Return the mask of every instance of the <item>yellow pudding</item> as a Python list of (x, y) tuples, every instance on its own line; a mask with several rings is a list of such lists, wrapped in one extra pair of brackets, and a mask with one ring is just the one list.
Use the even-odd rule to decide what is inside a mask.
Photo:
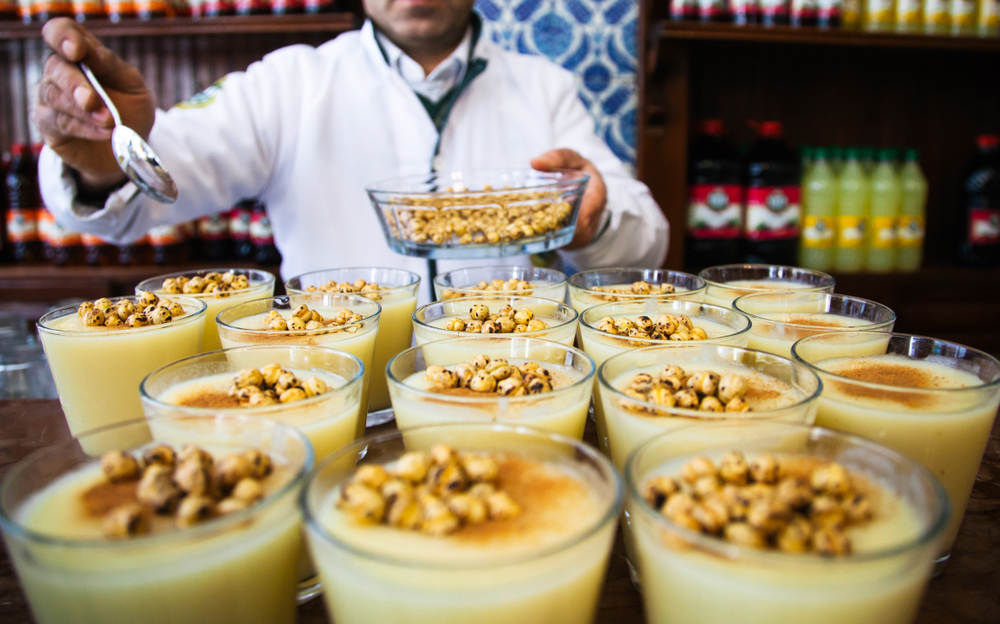
[[(436, 501), (421, 497), (420, 518), (411, 525), (392, 511), (395, 501), (385, 509), (393, 524), (358, 523), (357, 516), (338, 507), (343, 485), (354, 471), (353, 447), (343, 451), (350, 464), (334, 460), (313, 479), (305, 497), (309, 543), (327, 591), (325, 595), (331, 617), (341, 624), (405, 620), (409, 622), (481, 622), (484, 618), (505, 622), (582, 624), (593, 621), (621, 501), (616, 492), (617, 477), (606, 461), (584, 445), (538, 432), (469, 424), (426, 427), (393, 434), (392, 447), (405, 439), (407, 452), (431, 451), (443, 439), (463, 456), (467, 454), (493, 461), (498, 468), (489, 488), (507, 496), (515, 512), (496, 516), (494, 502), (480, 497), (474, 484), (466, 495), (486, 502), (487, 514), (478, 521), (467, 515), (447, 530), (438, 530), (440, 515), (424, 516)], [(386, 453), (390, 440), (371, 439), (368, 453), (382, 458), (390, 474), (403, 474), (407, 463), (401, 449)], [(451, 494), (442, 498), (453, 506)]]
[[(142, 412), (138, 390), (140, 382), (150, 372), (163, 365), (199, 353), (202, 336), (202, 321), (206, 308), (202, 301), (181, 297), (171, 297), (171, 301), (182, 308), (183, 314), (166, 323), (136, 327), (112, 327), (87, 325), (75, 306), (60, 308), (43, 316), (38, 323), (39, 334), (51, 369), (70, 431), (75, 435), (98, 427), (141, 418)], [(141, 305), (137, 297), (123, 297), (106, 301), (117, 309), (123, 305), (135, 307)]]
[[(144, 292), (152, 292), (161, 297), (171, 298), (179, 294), (203, 301), (207, 308), (204, 319), (204, 330), (201, 349), (202, 353), (222, 349), (216, 326), (216, 317), (223, 309), (248, 301), (273, 296), (275, 277), (270, 272), (248, 269), (206, 269), (160, 275), (141, 282), (136, 288), (136, 296)], [(206, 287), (215, 282), (217, 287)], [(224, 289), (219, 289), (217, 285), (225, 285)], [(245, 282), (233, 278), (245, 278)], [(199, 278), (192, 284), (192, 278)]]
[[(927, 581), (948, 511), (940, 485), (920, 466), (902, 456), (871, 443), (825, 430), (777, 423), (697, 425), (655, 438), (639, 449), (625, 468), (629, 489), (629, 515), (634, 537), (648, 623), (722, 624), (735, 621), (762, 624), (801, 622), (880, 624), (913, 622)], [(731, 485), (734, 449), (749, 466), (746, 482), (754, 483), (758, 474), (767, 480), (748, 486)], [(688, 492), (643, 501), (643, 492), (648, 494), (672, 481)], [(768, 473), (768, 465), (777, 466), (777, 473)]]
[[(554, 342), (516, 337), (450, 339), (431, 343), (405, 351), (390, 363), (387, 374), (397, 421), (402, 428), (434, 423), (465, 421), (500, 422), (533, 426), (577, 439), (582, 439), (592, 390), (591, 380), (594, 370), (592, 360), (579, 350)], [(536, 392), (529, 387), (534, 368), (544, 368), (546, 383)], [(440, 367), (449, 373), (448, 383), (442, 384), (434, 378), (434, 367)], [(474, 376), (481, 371), (483, 377), (493, 377), (487, 389)]]
[(434, 279), (435, 296), (437, 300), (444, 301), (454, 299), (474, 297), (488, 297), (497, 293), (506, 293), (519, 296), (528, 296), (562, 302), (566, 296), (566, 275), (560, 271), (528, 266), (496, 266), (459, 269), (441, 274)]
[[(576, 332), (577, 313), (567, 305), (555, 301), (533, 297), (514, 297), (493, 296), (463, 298), (429, 304), (418, 309), (413, 316), (414, 335), (418, 346), (434, 341), (474, 334), (515, 334), (521, 337), (538, 338), (559, 342), (568, 346), (572, 345)], [(511, 316), (512, 323), (510, 327), (501, 326), (498, 321), (504, 310), (510, 309), (522, 313), (527, 310), (531, 317), (524, 322), (519, 322)], [(483, 332), (483, 325), (497, 324)]]
[[(109, 483), (98, 462), (67, 443), (27, 460), (6, 476), (6, 490), (15, 482), (31, 490), (17, 501), (7, 500), (2, 520), (7, 546), (36, 621), (41, 624), (149, 622), (292, 623), (295, 619), (296, 563), (301, 543), (297, 495), (313, 460), (308, 442), (298, 434), (268, 421), (248, 421), (241, 424), (242, 438), (205, 449), (215, 457), (215, 468), (231, 470), (230, 459), (255, 448), (271, 459), (271, 473), (241, 481), (216, 505), (211, 497), (175, 492), (171, 510), (154, 514), (144, 479)], [(138, 523), (118, 523), (121, 513), (133, 510), (145, 520)], [(187, 488), (194, 482), (178, 476), (187, 463), (177, 463), (175, 478)], [(57, 478), (40, 479), (32, 473), (43, 467)], [(137, 457), (157, 444), (150, 443), (134, 450)], [(229, 483), (218, 472), (209, 472), (218, 483)], [(98, 433), (101, 438), (95, 446), (106, 446), (108, 434)], [(146, 471), (160, 470), (171, 473), (164, 465), (151, 465)], [(118, 432), (116, 438), (134, 438), (136, 433)], [(114, 428), (134, 428), (134, 422)]]
[(775, 265), (749, 265), (724, 265), (705, 269), (699, 275), (708, 283), (704, 297), (705, 302), (727, 307), (731, 306), (734, 300), (744, 295), (762, 292), (787, 291), (832, 293), (835, 285), (834, 278), (822, 272), (794, 267)]
[[(219, 333), (224, 349), (253, 345), (293, 345), (322, 346), (344, 351), (358, 357), (365, 366), (362, 408), (367, 413), (368, 395), (372, 377), (372, 365), (381, 317), (381, 306), (373, 300), (353, 295), (327, 295), (304, 294), (278, 298), (258, 300), (224, 310), (218, 317)], [(313, 320), (306, 323), (306, 329), (293, 329), (294, 316), (301, 306), (320, 315), (322, 321)], [(243, 367), (263, 367), (271, 362), (245, 353)], [(284, 330), (270, 328), (276, 326), (281, 328), (284, 322)], [(281, 317), (280, 322), (274, 315)]]
[[(951, 524), (946, 531), (943, 546), (948, 550), (957, 534), (1000, 402), (1000, 364), (992, 357), (968, 348), (923, 338), (898, 335), (882, 338), (880, 355), (870, 353), (870, 334), (818, 335), (796, 344), (795, 356), (813, 367), (824, 383), (817, 419), (817, 424), (868, 438), (911, 457), (921, 463), (941, 481), (948, 493), (954, 512)], [(858, 342), (869, 354), (828, 358), (830, 344), (835, 342), (840, 352), (850, 351), (851, 342)]]
[(674, 299), (696, 301), (700, 302), (705, 288), (704, 280), (696, 276), (680, 272), (661, 270), (620, 268), (589, 270), (574, 274), (569, 281), (570, 304), (581, 314), (592, 306), (613, 302), (632, 301), (653, 298), (660, 301)]
[[(333, 292), (331, 284), (337, 285), (336, 292), (358, 294), (377, 302), (382, 308), (379, 322), (380, 330), (377, 336), (371, 367), (375, 374), (371, 377), (367, 410), (372, 411), (384, 410), (390, 406), (390, 400), (383, 372), (390, 359), (411, 346), (413, 333), (412, 316), (416, 309), (420, 277), (414, 273), (399, 269), (377, 268), (346, 268), (313, 272), (292, 278), (284, 284), (288, 294), (300, 294), (310, 292)], [(351, 284), (352, 290), (343, 288), (347, 283)], [(373, 425), (383, 421), (368, 423)]]
[(881, 304), (861, 298), (815, 292), (798, 293), (787, 292), (783, 293), (759, 293), (743, 296), (733, 302), (733, 307), (750, 318), (752, 326), (747, 347), (765, 351), (790, 358), (792, 344), (798, 340), (812, 335), (837, 331), (874, 331), (891, 333), (896, 316), (891, 309)]

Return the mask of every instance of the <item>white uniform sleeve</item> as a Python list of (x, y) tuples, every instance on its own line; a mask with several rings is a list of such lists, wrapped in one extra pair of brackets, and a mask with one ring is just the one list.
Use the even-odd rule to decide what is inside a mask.
[(556, 129), (556, 146), (573, 149), (592, 162), (602, 175), (607, 188), (606, 229), (594, 243), (580, 250), (559, 252), (578, 269), (624, 266), (629, 267), (659, 268), (665, 260), (669, 238), (669, 224), (644, 184), (632, 178), (621, 162), (595, 132), (593, 120), (579, 99), (576, 85), (568, 72), (559, 72), (562, 79), (553, 123)]
[(125, 243), (140, 238), (151, 227), (185, 222), (228, 209), (241, 199), (259, 196), (269, 185), (280, 129), (277, 103), (273, 94), (283, 88), (274, 82), (281, 61), (280, 54), (249, 66), (248, 71), (229, 74), (219, 88), (211, 87), (200, 101), (166, 111), (158, 110), (149, 141), (177, 184), (179, 195), (175, 205), (161, 204), (143, 195), (130, 183), (109, 197), (102, 209), (78, 203), (75, 180), (60, 158), (46, 146), (39, 161), (39, 179), (44, 201), (59, 223), (72, 230), (97, 235), (113, 242)]

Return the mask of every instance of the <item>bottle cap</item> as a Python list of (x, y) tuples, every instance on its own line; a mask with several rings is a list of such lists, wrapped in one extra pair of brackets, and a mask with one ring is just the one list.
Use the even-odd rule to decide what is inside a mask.
[(846, 158), (855, 160), (859, 158), (861, 150), (861, 148), (855, 147), (850, 147), (845, 149)]
[(22, 156), (25, 152), (27, 148), (27, 145), (22, 143), (14, 143), (11, 148), (11, 152), (12, 156)]
[(884, 148), (879, 150), (878, 151), (878, 160), (881, 162), (892, 162), (896, 160), (898, 155), (898, 150), (891, 148)]
[(780, 122), (772, 121), (765, 121), (760, 123), (759, 132), (760, 137), (765, 138), (780, 138), (783, 133), (783, 127)]
[(716, 119), (703, 119), (699, 125), (699, 130), (701, 134), (716, 136), (721, 136), (724, 132), (724, 125), (722, 120)]
[(907, 161), (919, 161), (919, 150), (912, 148), (907, 148), (904, 153), (904, 159)]
[(1000, 144), (1000, 136), (996, 135), (981, 135), (977, 137), (977, 144), (980, 149), (992, 149), (998, 147)]
[(828, 152), (827, 148), (821, 147), (812, 148), (812, 155), (814, 159), (826, 159)]

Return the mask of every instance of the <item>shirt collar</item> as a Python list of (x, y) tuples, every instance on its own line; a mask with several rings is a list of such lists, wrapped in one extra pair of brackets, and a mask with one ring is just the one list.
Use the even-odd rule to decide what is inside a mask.
[(450, 90), (460, 82), (467, 68), (472, 46), (473, 29), (470, 25), (460, 43), (452, 53), (429, 73), (425, 74), (421, 66), (406, 54), (379, 30), (375, 28), (375, 36), (384, 54), (390, 69), (399, 74), (408, 85), (417, 93), (437, 102)]

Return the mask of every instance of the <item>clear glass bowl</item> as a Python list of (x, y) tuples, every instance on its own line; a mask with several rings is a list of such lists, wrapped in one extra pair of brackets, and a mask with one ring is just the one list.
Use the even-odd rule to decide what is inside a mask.
[(707, 288), (704, 295), (705, 302), (728, 307), (732, 305), (733, 300), (747, 294), (772, 291), (823, 292), (833, 293), (835, 286), (835, 278), (825, 273), (803, 268), (779, 265), (755, 264), (735, 264), (710, 267), (701, 271), (699, 276), (707, 282)]
[(464, 259), (504, 257), (550, 251), (567, 245), (573, 239), (580, 203), (590, 175), (578, 171), (562, 170), (544, 172), (519, 168), (411, 175), (374, 182), (366, 188), (391, 249), (403, 255), (436, 259)]
[[(593, 306), (611, 302), (638, 300), (652, 298), (658, 300), (681, 299), (701, 302), (705, 289), (705, 280), (695, 275), (676, 271), (656, 269), (624, 268), (605, 268), (576, 273), (569, 280), (570, 304), (581, 313)], [(667, 284), (675, 287), (675, 293), (658, 293), (647, 295), (610, 293), (599, 289), (614, 288), (621, 289), (639, 281), (644, 281), (656, 287)]]

